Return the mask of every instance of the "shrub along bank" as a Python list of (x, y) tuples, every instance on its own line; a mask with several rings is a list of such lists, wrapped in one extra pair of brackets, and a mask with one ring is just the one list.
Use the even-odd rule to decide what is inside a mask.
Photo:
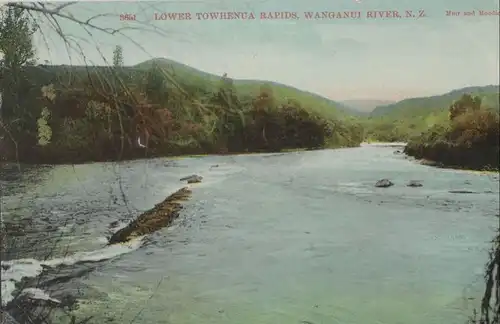
[(405, 153), (416, 158), (430, 160), (443, 166), (481, 170), (498, 170), (500, 157), (499, 138), (499, 112), (482, 107), (480, 98), (466, 94), (449, 106), (449, 117), (447, 122), (435, 125), (421, 135), (410, 140), (405, 149)]
[(3, 114), (0, 142), (3, 160), (30, 163), (77, 163), (91, 161), (108, 161), (149, 157), (188, 154), (218, 154), (252, 152), (274, 152), (289, 149), (305, 148), (309, 149), (359, 146), (364, 135), (361, 126), (345, 118), (327, 117), (291, 98), (277, 98), (270, 86), (263, 84), (256, 94), (238, 95), (231, 79), (222, 76), (218, 90), (212, 91), (213, 85), (194, 84), (178, 84), (162, 68), (154, 67), (147, 69), (95, 67), (51, 67), (27, 67), (23, 69), (15, 94), (6, 96), (2, 110), (10, 114)]

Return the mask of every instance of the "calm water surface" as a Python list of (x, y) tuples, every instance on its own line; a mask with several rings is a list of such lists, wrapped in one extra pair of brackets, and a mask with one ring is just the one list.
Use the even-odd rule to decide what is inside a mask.
[[(126, 323), (221, 324), (250, 323), (429, 324), (462, 323), (477, 303), (472, 299), (482, 296), (482, 272), (498, 211), (498, 179), (496, 175), (439, 169), (420, 165), (394, 153), (395, 147), (365, 146), (360, 148), (279, 154), (149, 160), (112, 164), (95, 164), (37, 169), (26, 172), (22, 178), (4, 179), (4, 219), (24, 224), (26, 233), (22, 240), (13, 236), (10, 241), (18, 250), (5, 256), (11, 269), (3, 272), (2, 290), (5, 294), (21, 276), (35, 276), (45, 267), (49, 273), (43, 289), (54, 299), (70, 293), (81, 301), (76, 316), (93, 315), (92, 323)], [(105, 247), (110, 223), (117, 220), (124, 224), (183, 185), (178, 178), (195, 173), (204, 176), (203, 184), (193, 185), (193, 197), (174, 226), (127, 245)], [(376, 188), (372, 185), (381, 178), (389, 178), (396, 184), (390, 188)], [(419, 188), (405, 187), (408, 180), (421, 180), (424, 186)], [(450, 194), (449, 190), (463, 190), (470, 193)], [(43, 231), (44, 243), (38, 241)]]

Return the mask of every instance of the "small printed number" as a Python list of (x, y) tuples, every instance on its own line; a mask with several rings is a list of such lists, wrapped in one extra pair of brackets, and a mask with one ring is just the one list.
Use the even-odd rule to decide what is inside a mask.
[(136, 20), (136, 18), (135, 14), (120, 14), (120, 21), (129, 20)]

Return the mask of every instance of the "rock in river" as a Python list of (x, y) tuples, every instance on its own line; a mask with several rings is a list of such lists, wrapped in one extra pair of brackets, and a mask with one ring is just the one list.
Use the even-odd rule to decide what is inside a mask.
[(192, 192), (186, 186), (171, 195), (151, 209), (143, 213), (128, 225), (114, 233), (109, 240), (108, 245), (125, 242), (137, 237), (154, 232), (171, 224), (173, 220), (177, 218), (183, 207), (181, 202), (188, 200)]
[(418, 182), (420, 181), (415, 180), (411, 180), (407, 185), (409, 187), (421, 187), (423, 186), (422, 183)]
[(200, 183), (202, 180), (204, 178), (198, 175), (190, 175), (192, 176), (185, 177), (180, 179), (180, 181), (187, 181), (188, 184), (195, 183)]
[(467, 190), (449, 190), (449, 193), (466, 194), (474, 194), (478, 193), (478, 192)]
[(390, 180), (386, 179), (380, 179), (382, 180), (377, 181), (375, 185), (375, 187), (385, 188), (390, 187), (394, 185)]

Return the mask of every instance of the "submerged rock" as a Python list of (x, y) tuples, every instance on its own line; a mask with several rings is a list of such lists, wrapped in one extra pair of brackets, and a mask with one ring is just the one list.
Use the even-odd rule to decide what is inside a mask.
[(375, 185), (375, 187), (385, 188), (390, 187), (394, 185), (390, 180), (386, 179), (380, 179), (382, 180), (377, 181)]
[(409, 187), (421, 187), (423, 186), (421, 182), (416, 180), (410, 180), (410, 182), (406, 185)]
[(449, 193), (464, 194), (475, 194), (479, 192), (477, 192), (466, 190), (449, 190)]
[(185, 177), (180, 179), (180, 181), (187, 181), (188, 184), (195, 183), (200, 183), (202, 180), (204, 178), (198, 175), (190, 175), (192, 176)]
[(171, 224), (173, 220), (177, 218), (182, 208), (181, 202), (188, 200), (190, 197), (192, 192), (186, 186), (166, 198), (165, 200), (157, 204), (151, 209), (143, 213), (128, 225), (114, 233), (110, 238), (108, 245), (125, 242), (137, 237), (154, 232)]

